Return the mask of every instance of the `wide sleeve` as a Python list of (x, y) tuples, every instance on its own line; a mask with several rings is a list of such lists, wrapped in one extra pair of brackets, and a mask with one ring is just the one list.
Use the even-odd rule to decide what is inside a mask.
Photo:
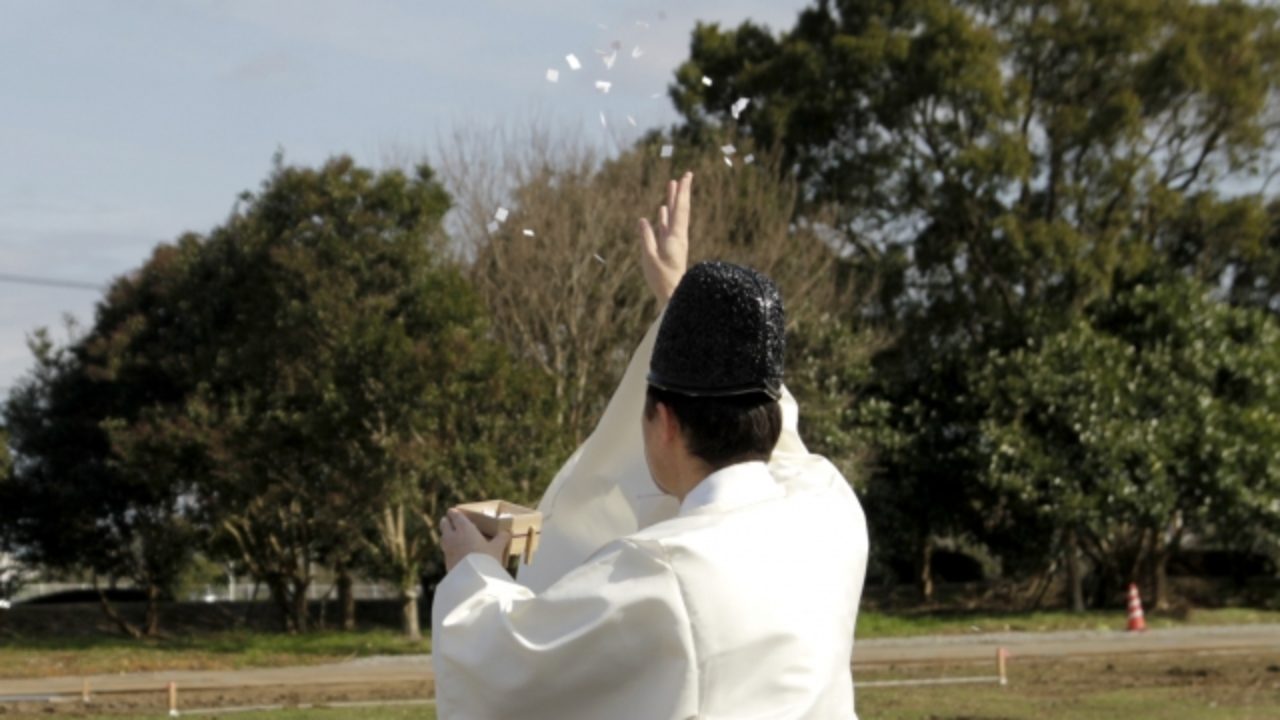
[(473, 553), (455, 567), (437, 589), (432, 609), (433, 649), (438, 714), (442, 720), (519, 717), (524, 720), (590, 718), (687, 718), (697, 713), (697, 675), (690, 624), (677, 579), (659, 548), (623, 541), (612, 544), (539, 595), (513, 581), (494, 559)]
[(647, 385), (647, 374), (660, 321), (654, 321), (634, 353), (596, 428), (561, 469), (543, 495), (538, 507), (544, 517), (539, 548), (531, 564), (519, 566), (518, 581), (537, 593), (543, 591), (608, 544), (658, 522), (674, 517), (678, 510), (678, 501), (662, 493), (653, 483), (644, 457), (641, 421)]

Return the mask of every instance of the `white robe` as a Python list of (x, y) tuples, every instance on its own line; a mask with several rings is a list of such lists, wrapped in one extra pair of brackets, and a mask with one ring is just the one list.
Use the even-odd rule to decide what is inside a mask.
[(853, 522), (831, 527), (829, 510), (821, 495), (788, 496), (763, 463), (743, 463), (710, 475), (685, 499), (677, 516), (610, 544), (540, 595), (514, 582), (494, 559), (472, 553), (437, 588), (433, 612), (433, 648), (439, 716), (444, 720), (518, 717), (539, 720), (637, 720), (701, 718), (849, 718), (854, 716), (850, 668), (855, 612), (862, 583), (854, 555), (860, 529)]
[(433, 604), (433, 649), (439, 714), (443, 720), (516, 716), (524, 718), (854, 718), (850, 664), (855, 620), (868, 556), (865, 518), (848, 484), (829, 462), (807, 453), (796, 432), (796, 404), (784, 396), (784, 432), (767, 470), (759, 463), (738, 465), (709, 476), (680, 506), (655, 488), (644, 463), (640, 419), (656, 324), (647, 334), (597, 428), (556, 477), (539, 506), (545, 515), (542, 547), (516, 583), (490, 558), (471, 554), (438, 586)]

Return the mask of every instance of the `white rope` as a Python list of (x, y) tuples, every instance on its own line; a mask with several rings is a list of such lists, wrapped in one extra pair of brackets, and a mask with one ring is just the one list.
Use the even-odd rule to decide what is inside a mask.
[(961, 684), (978, 683), (991, 683), (1000, 684), (1001, 680), (998, 676), (985, 676), (981, 677), (965, 677), (905, 680), (868, 681), (855, 683), (855, 687), (889, 687), (921, 685)]

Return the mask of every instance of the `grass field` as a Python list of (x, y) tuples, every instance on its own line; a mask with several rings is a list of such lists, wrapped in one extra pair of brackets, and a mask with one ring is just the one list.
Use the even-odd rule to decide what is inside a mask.
[(375, 655), (418, 654), (431, 652), (429, 641), (412, 643), (390, 630), (358, 633), (315, 633), (303, 635), (230, 633), (136, 641), (124, 638), (24, 639), (11, 640), (0, 646), (0, 677), (16, 678), (166, 670), (224, 670), (263, 667), (281, 667), (317, 664)]
[[(1117, 609), (1075, 613), (1060, 611), (1021, 613), (945, 613), (929, 615), (906, 615), (865, 612), (859, 615), (856, 635), (861, 639), (931, 635), (968, 634), (980, 632), (1038, 632), (1076, 630), (1125, 630), (1126, 612)], [(1172, 627), (1280, 623), (1280, 611), (1231, 608), (1195, 610), (1182, 618), (1150, 613), (1146, 618), (1148, 628), (1168, 628)]]
[[(11, 639), (0, 645), (0, 677), (18, 678), (167, 670), (214, 670), (311, 665), (375, 655), (417, 654), (430, 652), (430, 642), (410, 643), (391, 630), (359, 633), (316, 633), (298, 636), (278, 634), (227, 633), (135, 641), (124, 638)], [(1123, 630), (1124, 614), (1116, 610), (1076, 614), (1058, 611), (1016, 614), (957, 614), (912, 616), (865, 612), (859, 618), (857, 634), (860, 639), (1004, 631)], [(1156, 615), (1148, 617), (1148, 627), (1280, 623), (1280, 611), (1223, 609), (1197, 611), (1182, 620)]]

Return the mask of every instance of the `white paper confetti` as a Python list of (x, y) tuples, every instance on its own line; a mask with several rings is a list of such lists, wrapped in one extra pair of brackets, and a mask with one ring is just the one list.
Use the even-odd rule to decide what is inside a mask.
[(650, 23), (643, 21), (636, 21), (635, 26), (642, 30), (647, 30), (651, 28)]
[(731, 109), (732, 116), (736, 121), (744, 110), (749, 106), (750, 102), (749, 98), (739, 98), (733, 105)]
[(721, 147), (722, 153), (727, 156), (731, 156), (736, 153), (736, 149), (734, 145), (730, 144)]
[(577, 57), (573, 54), (568, 54), (565, 59), (568, 65), (572, 70), (577, 71), (581, 69), (581, 63)]
[(531, 229), (524, 229), (522, 232), (525, 237), (529, 237), (531, 238), (535, 237), (535, 232)]
[(743, 162), (748, 165), (753, 164), (755, 160), (754, 154), (749, 154), (744, 157)]
[(731, 168), (735, 166), (734, 165), (733, 162), (731, 158), (726, 156), (725, 158), (724, 156), (724, 161), (727, 166)]
[(637, 59), (641, 58), (644, 54), (643, 50), (639, 46), (635, 46), (631, 52), (631, 56), (633, 59)]
[(637, 122), (633, 116), (627, 114), (626, 118), (629, 124), (633, 127), (638, 127)]
[(674, 152), (674, 145), (663, 145), (660, 153), (660, 157), (665, 158), (669, 158), (673, 156)]
[(593, 258), (602, 265), (606, 265), (606, 260), (598, 254), (593, 254)]
[(615, 50), (602, 58), (607, 69), (612, 69), (617, 59), (619, 51)]
[(609, 94), (612, 84), (613, 83), (606, 81), (596, 81), (595, 85), (596, 89), (604, 94)]
[(503, 207), (499, 207), (495, 214), (494, 218), (497, 222), (502, 223), (506, 221), (509, 216), (509, 210)]
[(701, 81), (704, 86), (709, 87), (713, 86), (713, 82), (711, 78), (704, 76)]
[(548, 69), (546, 72), (546, 81), (553, 83), (558, 83), (560, 74), (558, 70), (554, 69)]
[(602, 110), (598, 116), (603, 127), (608, 128), (608, 122), (605, 114)]
[(497, 221), (492, 221), (487, 225), (487, 229), (490, 234), (494, 234), (498, 232), (500, 225)]

